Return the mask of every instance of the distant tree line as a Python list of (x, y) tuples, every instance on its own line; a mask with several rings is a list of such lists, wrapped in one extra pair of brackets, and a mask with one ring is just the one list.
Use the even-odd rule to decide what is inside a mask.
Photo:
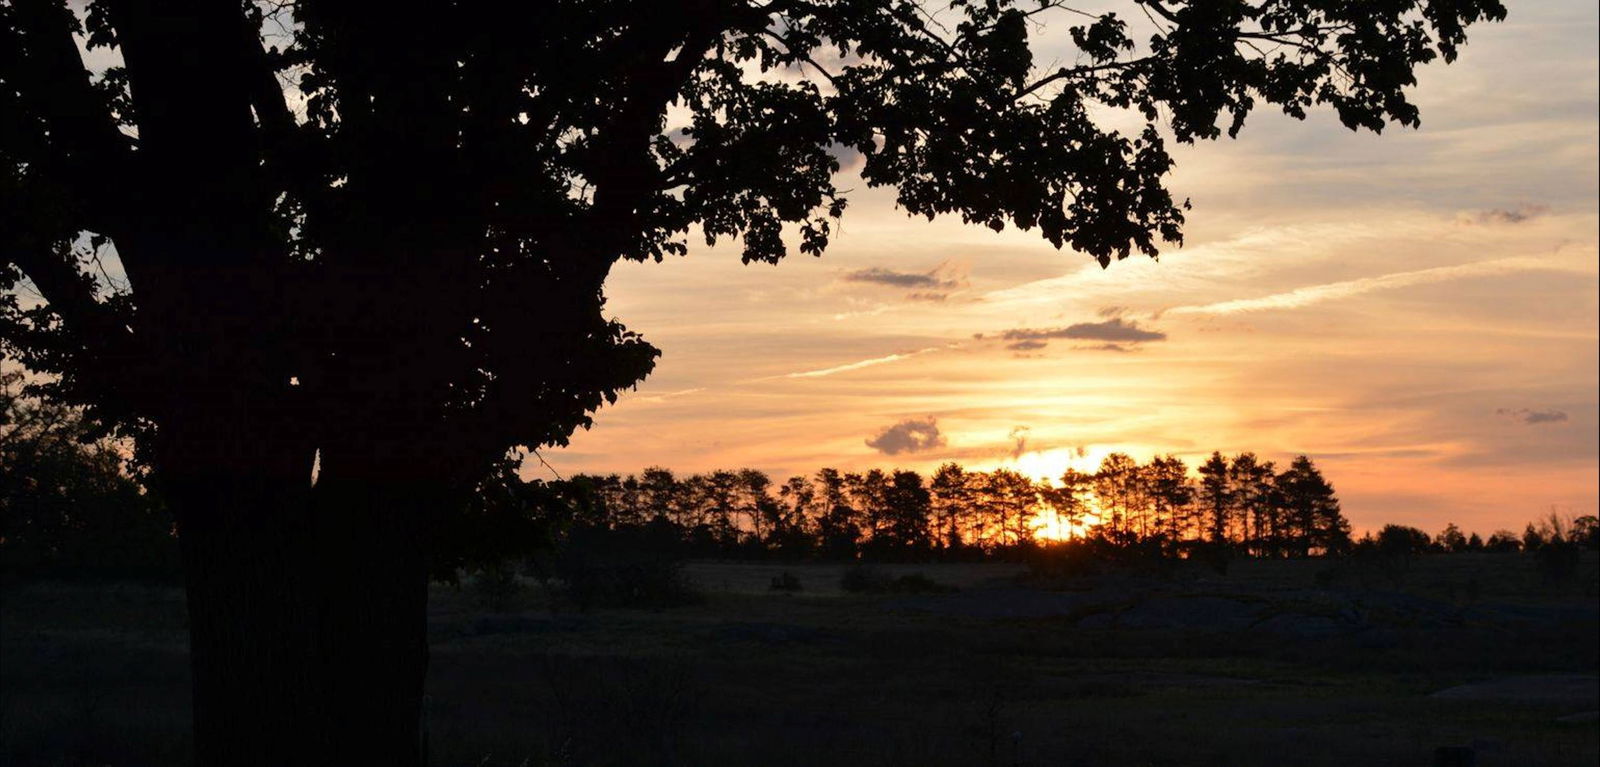
[(1524, 551), (1535, 552), (1554, 547), (1600, 548), (1600, 519), (1593, 515), (1566, 517), (1552, 511), (1547, 517), (1527, 524), (1521, 534), (1508, 529), (1497, 530), (1486, 538), (1475, 532), (1466, 533), (1452, 521), (1433, 537), (1417, 527), (1389, 524), (1376, 533), (1368, 533), (1358, 542), (1357, 546), (1374, 546), (1413, 553), (1514, 552)]
[[(1095, 545), (1081, 550), (1102, 553), (1130, 547), (1172, 556), (1219, 553), (1261, 557), (1336, 555), (1371, 549), (1412, 554), (1570, 550), (1600, 547), (1600, 526), (1592, 514), (1568, 519), (1553, 514), (1516, 532), (1502, 529), (1485, 536), (1450, 524), (1436, 534), (1393, 524), (1353, 541), (1333, 487), (1307, 456), (1296, 457), (1283, 469), (1248, 452), (1230, 458), (1215, 452), (1192, 472), (1182, 459), (1167, 454), (1142, 463), (1123, 453), (1110, 454), (1093, 473), (1069, 469), (1054, 482), (1039, 482), (1008, 468), (977, 472), (949, 462), (926, 477), (909, 469), (847, 472), (831, 468), (777, 482), (759, 470), (744, 469), (682, 475), (654, 466), (634, 475), (580, 475), (548, 481), (519, 479), (516, 459), (504, 459), (476, 491), (467, 509), (438, 530), (434, 573), (442, 577), (496, 563), (526, 560), (532, 552), (647, 548), (662, 557), (707, 556), (792, 559), (973, 559), (1015, 556), (1067, 537)], [(0, 374), (0, 570), (176, 573), (177, 550), (171, 517), (130, 464), (131, 446), (104, 433), (85, 412), (22, 395), (22, 372)]]
[(839, 559), (870, 558), (978, 558), (1004, 555), (1062, 538), (1087, 538), (1114, 544), (1152, 544), (1175, 553), (1204, 544), (1259, 557), (1298, 557), (1345, 552), (1353, 543), (1333, 487), (1307, 456), (1296, 457), (1283, 469), (1248, 452), (1229, 458), (1215, 452), (1192, 477), (1184, 461), (1168, 454), (1142, 464), (1123, 452), (1108, 455), (1094, 473), (1068, 469), (1056, 482), (1041, 482), (1006, 468), (977, 472), (949, 462), (927, 477), (910, 470), (841, 471), (831, 468), (777, 482), (757, 469), (726, 470), (680, 476), (656, 466), (635, 475), (578, 475), (558, 481), (502, 484), (485, 495), (512, 498), (518, 494), (545, 504), (557, 528), (628, 530), (649, 528), (681, 542), (693, 555)]

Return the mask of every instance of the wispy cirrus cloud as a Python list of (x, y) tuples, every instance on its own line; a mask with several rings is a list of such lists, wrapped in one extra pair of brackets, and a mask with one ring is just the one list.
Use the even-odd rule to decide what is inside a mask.
[(1529, 271), (1570, 271), (1568, 267), (1538, 258), (1513, 257), (1486, 261), (1409, 271), (1303, 287), (1277, 294), (1198, 305), (1179, 306), (1158, 312), (1157, 316), (1189, 314), (1221, 315), (1248, 312), (1298, 308), (1334, 300), (1380, 291), (1470, 277), (1490, 276)]
[(947, 347), (939, 347), (935, 346), (908, 352), (892, 354), (824, 368), (790, 373), (761, 380), (770, 380), (774, 378), (817, 378), (889, 363), (937, 351)]
[(1569, 416), (1566, 412), (1554, 409), (1536, 410), (1525, 408), (1513, 409), (1501, 408), (1496, 411), (1497, 416), (1508, 417), (1528, 425), (1564, 422), (1568, 420)]
[(1545, 215), (1549, 210), (1548, 206), (1538, 205), (1525, 205), (1513, 208), (1496, 208), (1484, 210), (1460, 218), (1461, 223), (1469, 225), (1519, 224)]

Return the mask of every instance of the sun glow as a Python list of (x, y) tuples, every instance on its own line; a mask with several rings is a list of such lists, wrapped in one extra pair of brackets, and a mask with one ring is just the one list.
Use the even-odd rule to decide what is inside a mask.
[(1091, 529), (1099, 523), (1098, 516), (1091, 513), (1075, 524), (1055, 514), (1048, 508), (1044, 508), (1034, 521), (1033, 533), (1036, 540), (1049, 541), (1065, 541), (1086, 537)]
[(1113, 450), (1097, 446), (1089, 449), (1068, 447), (1026, 452), (1014, 458), (1008, 467), (1034, 480), (1047, 483), (1053, 486), (1059, 483), (1059, 479), (1068, 468), (1086, 472), (1093, 472), (1103, 458)]

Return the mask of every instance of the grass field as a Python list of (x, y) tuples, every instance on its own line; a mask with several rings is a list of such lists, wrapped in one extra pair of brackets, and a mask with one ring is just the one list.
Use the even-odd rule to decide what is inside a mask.
[[(844, 566), (697, 562), (686, 573), (706, 597), (698, 604), (674, 609), (570, 611), (533, 586), (492, 609), (470, 588), (436, 587), (430, 618), (433, 651), (426, 726), (433, 765), (1430, 765), (1437, 746), (1471, 746), (1479, 765), (1592, 765), (1600, 760), (1600, 724), (1596, 724), (1597, 563), (1591, 551), (1576, 575), (1556, 584), (1543, 579), (1532, 557), (1497, 555), (1424, 556), (1381, 587), (1317, 561), (1236, 563), (1227, 576), (1186, 573), (1165, 577), (1111, 576), (1032, 586), (1017, 585), (1018, 565), (886, 565), (888, 575), (918, 573), (961, 590), (951, 594), (848, 594), (837, 588)], [(163, 765), (184, 763), (187, 683), (182, 593), (168, 586), (37, 582), (7, 586), (0, 612), (0, 763), (8, 765)], [(799, 593), (773, 593), (767, 584), (784, 570), (801, 580)]]

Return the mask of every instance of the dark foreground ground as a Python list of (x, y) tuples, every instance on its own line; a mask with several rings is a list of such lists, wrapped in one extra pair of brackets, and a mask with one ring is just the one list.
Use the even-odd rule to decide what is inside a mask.
[[(1431, 765), (1438, 746), (1470, 746), (1479, 765), (1595, 765), (1600, 758), (1597, 688), (1597, 562), (1588, 552), (1577, 574), (1555, 583), (1542, 577), (1534, 559), (1514, 554), (1423, 557), (1396, 581), (1319, 562), (1236, 562), (1229, 575), (1109, 576), (1022, 587), (1012, 579), (1021, 568), (1002, 565), (910, 565), (882, 568), (893, 575), (915, 572), (961, 589), (957, 593), (846, 595), (838, 589), (842, 566), (695, 563), (687, 573), (705, 594), (703, 604), (667, 610), (555, 610), (537, 587), (491, 607), (471, 589), (437, 588), (431, 612), (433, 651), (427, 726), (433, 765)], [(184, 763), (188, 711), (183, 602), (179, 590), (147, 585), (39, 582), (6, 586), (0, 611), (0, 765), (163, 765)], [(804, 587), (796, 595), (768, 591), (770, 577), (787, 569)]]

